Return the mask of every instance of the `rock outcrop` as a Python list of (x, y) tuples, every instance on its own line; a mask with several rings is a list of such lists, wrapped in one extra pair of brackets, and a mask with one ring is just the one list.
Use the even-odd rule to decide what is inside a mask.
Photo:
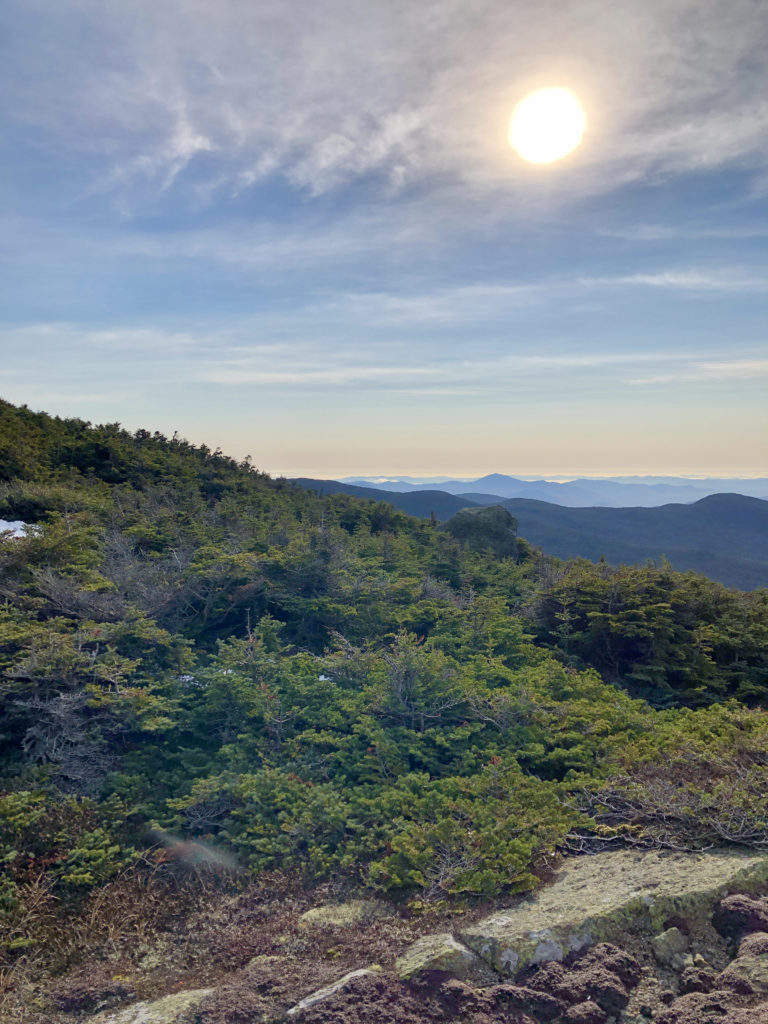
[(696, 855), (651, 851), (620, 850), (572, 859), (563, 866), (554, 882), (512, 909), (495, 914), (463, 930), (458, 938), (503, 976), (514, 977), (527, 966), (563, 958), (599, 942), (619, 942), (628, 927), (644, 927), (657, 934), (672, 917), (700, 918), (711, 913), (718, 900), (729, 892), (751, 893), (768, 883), (768, 857), (740, 851), (720, 851)]
[(415, 976), (435, 972), (441, 972), (457, 979), (478, 986), (497, 984), (499, 979), (495, 972), (476, 954), (460, 943), (449, 933), (426, 935), (412, 945), (396, 962), (396, 969), (401, 980), (409, 980)]
[[(736, 849), (699, 855), (622, 850), (569, 860), (553, 882), (515, 907), (465, 927), (458, 936), (448, 932), (422, 936), (398, 957), (395, 970), (369, 966), (355, 969), (348, 959), (337, 975), (330, 962), (319, 961), (299, 978), (294, 952), (256, 956), (214, 988), (188, 991), (88, 1017), (86, 1024), (232, 1024), (234, 1020), (295, 1021), (314, 1024), (645, 1024), (768, 1024), (768, 898), (768, 857)], [(300, 947), (333, 954), (323, 929), (339, 929), (335, 941), (351, 927), (389, 927), (379, 916), (387, 907), (356, 901), (316, 908), (298, 920), (295, 940)], [(89, 988), (78, 975), (53, 998), (59, 1008), (84, 1008), (98, 990), (110, 1001), (130, 997), (131, 985), (115, 988), (115, 979), (98, 976)]]
[(170, 994), (152, 1002), (140, 1002), (118, 1011), (102, 1013), (88, 1019), (87, 1024), (176, 1024), (189, 1010), (193, 1009), (212, 993), (214, 989), (199, 989)]
[(350, 928), (392, 915), (391, 906), (378, 900), (352, 900), (347, 902), (326, 904), (318, 907), (312, 908), (301, 915), (299, 919), (299, 926), (323, 929), (333, 927)]

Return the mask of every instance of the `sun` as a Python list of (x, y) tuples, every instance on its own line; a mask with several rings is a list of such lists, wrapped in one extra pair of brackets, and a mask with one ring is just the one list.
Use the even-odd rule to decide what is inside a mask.
[(574, 150), (581, 142), (586, 122), (585, 114), (576, 97), (569, 89), (554, 87), (537, 90), (530, 94), (516, 106), (510, 122), (509, 141), (523, 159), (534, 164), (546, 164), (559, 160)]

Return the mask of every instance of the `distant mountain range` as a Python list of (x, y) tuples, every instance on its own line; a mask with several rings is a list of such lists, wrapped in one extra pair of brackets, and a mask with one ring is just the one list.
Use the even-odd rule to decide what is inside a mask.
[(500, 499), (492, 495), (489, 501), (476, 502), (439, 490), (419, 490), (412, 492), (390, 492), (369, 486), (361, 486), (339, 481), (313, 479), (309, 478), (296, 478), (292, 482), (323, 495), (343, 493), (379, 501), (387, 501), (398, 509), (416, 517), (429, 518), (433, 513), (438, 520), (446, 520), (463, 508), (478, 504), (496, 504)]
[(581, 478), (565, 482), (542, 480), (525, 480), (503, 474), (494, 473), (471, 481), (450, 479), (418, 483), (407, 478), (385, 480), (344, 479), (342, 483), (391, 492), (410, 493), (427, 490), (437, 490), (474, 500), (479, 495), (484, 501), (489, 496), (504, 498), (525, 498), (549, 502), (566, 507), (608, 506), (613, 507), (655, 507), (670, 503), (692, 503), (707, 495), (726, 492), (768, 499), (768, 478), (744, 479), (711, 478), (699, 479), (672, 477)]
[[(768, 500), (731, 493), (704, 496), (690, 504), (668, 503), (658, 507), (573, 507), (527, 498), (506, 498), (480, 491), (461, 496), (438, 490), (386, 491), (378, 487), (363, 487), (343, 482), (302, 478), (293, 482), (322, 494), (345, 493), (387, 502), (412, 515), (447, 520), (462, 508), (501, 504), (519, 521), (519, 535), (548, 553), (563, 558), (583, 557), (597, 562), (603, 556), (612, 564), (637, 564), (666, 557), (677, 570), (696, 570), (721, 583), (747, 590), (768, 586)], [(498, 486), (496, 476), (475, 481), (475, 486)]]

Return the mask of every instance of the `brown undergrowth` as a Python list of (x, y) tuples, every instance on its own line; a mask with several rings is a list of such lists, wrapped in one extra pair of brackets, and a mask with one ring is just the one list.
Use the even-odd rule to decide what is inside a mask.
[(189, 988), (221, 986), (223, 999), (229, 989), (241, 991), (245, 980), (258, 1006), (286, 1006), (350, 970), (372, 963), (391, 968), (398, 953), (423, 932), (452, 928), (457, 914), (481, 915), (487, 909), (480, 905), (470, 913), (460, 909), (392, 907), (392, 915), (350, 928), (306, 928), (298, 920), (306, 909), (349, 895), (339, 883), (306, 888), (297, 877), (267, 872), (254, 879), (224, 872), (184, 871), (175, 866), (163, 865), (150, 871), (136, 866), (89, 895), (63, 903), (49, 889), (27, 894), (29, 912), (15, 923), (14, 934), (27, 944), (7, 956), (0, 968), (0, 1023), (12, 1024), (70, 1024), (88, 1013)]

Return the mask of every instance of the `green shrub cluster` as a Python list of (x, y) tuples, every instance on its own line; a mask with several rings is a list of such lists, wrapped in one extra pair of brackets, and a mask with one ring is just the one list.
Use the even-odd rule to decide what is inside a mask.
[(158, 833), (199, 840), (201, 850), (227, 850), (248, 870), (291, 869), (313, 879), (342, 874), (381, 890), (436, 899), (450, 894), (487, 895), (532, 887), (538, 864), (554, 850), (611, 836), (649, 843), (765, 842), (765, 703), (768, 692), (768, 591), (742, 594), (667, 566), (627, 567), (559, 562), (510, 539), (508, 524), (476, 516), (458, 533), (401, 514), (389, 506), (340, 495), (323, 498), (179, 439), (53, 418), (0, 403), (0, 516), (34, 525), (21, 540), (0, 536), (0, 911), (11, 919), (20, 913), (20, 890), (41, 874), (60, 896), (72, 897), (117, 875)]

